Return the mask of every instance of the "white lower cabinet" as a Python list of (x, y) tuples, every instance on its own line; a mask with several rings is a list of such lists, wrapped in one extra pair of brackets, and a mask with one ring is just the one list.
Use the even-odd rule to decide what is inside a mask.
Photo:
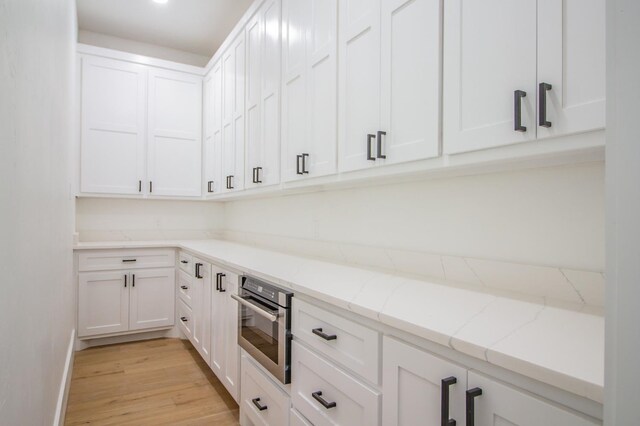
[(185, 336), (191, 341), (193, 337), (193, 317), (191, 308), (182, 300), (178, 300), (177, 305), (177, 314), (179, 321), (179, 328)]
[(380, 392), (365, 385), (333, 364), (317, 355), (310, 350), (294, 341), (292, 345), (292, 400), (293, 406), (316, 426), (325, 425), (354, 425), (371, 426), (380, 424), (380, 408), (381, 396)]
[(296, 410), (292, 408), (290, 411), (289, 424), (291, 426), (313, 426), (305, 417)]
[(505, 385), (473, 371), (468, 371), (468, 386), (472, 395), (478, 395), (474, 397), (468, 397), (467, 408), (467, 426), (500, 426), (504, 425), (525, 426), (590, 426), (602, 424), (526, 393)]
[(465, 409), (464, 404), (467, 385), (467, 370), (464, 368), (394, 339), (385, 336), (383, 346), (383, 424), (387, 426), (424, 424), (429, 425), (441, 424), (442, 414), (442, 401), (443, 395), (448, 395), (449, 400), (448, 409), (448, 420), (454, 420), (459, 424), (464, 424)]
[(79, 272), (78, 305), (78, 334), (80, 338), (172, 326), (174, 322), (175, 284), (175, 270), (171, 268), (159, 268), (161, 269), (130, 270), (107, 272)]
[(211, 264), (197, 258), (193, 258), (194, 270), (194, 275), (191, 279), (192, 283), (191, 287), (192, 297), (191, 307), (193, 312), (193, 332), (191, 340), (194, 346), (206, 362), (210, 365), (211, 335), (211, 296), (212, 274), (212, 268)]
[(265, 374), (259, 370), (247, 356), (242, 356), (242, 374), (240, 406), (241, 414), (241, 425), (248, 425), (277, 426), (286, 426), (289, 422), (289, 416), (290, 400), (289, 396), (282, 390)]

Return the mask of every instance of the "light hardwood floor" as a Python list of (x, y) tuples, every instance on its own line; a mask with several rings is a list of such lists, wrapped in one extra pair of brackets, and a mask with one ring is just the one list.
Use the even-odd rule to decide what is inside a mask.
[(91, 424), (100, 425), (216, 425), (225, 426), (238, 424), (238, 406), (196, 351), (188, 342), (177, 339), (159, 339), (93, 348), (76, 353), (66, 415), (65, 425)]

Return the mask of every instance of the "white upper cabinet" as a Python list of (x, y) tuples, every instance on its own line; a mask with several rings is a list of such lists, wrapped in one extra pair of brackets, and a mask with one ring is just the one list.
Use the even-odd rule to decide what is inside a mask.
[(266, 186), (279, 183), (280, 179), (280, 65), (280, 0), (266, 0), (248, 23), (245, 30), (246, 44), (246, 138), (247, 142), (245, 180), (245, 188)]
[(444, 23), (444, 152), (455, 153), (533, 140), (536, 134), (535, 112), (536, 100), (536, 0), (489, 0), (480, 2), (452, 0), (445, 2)]
[(223, 182), (222, 175), (222, 147), (221, 143), (222, 131), (222, 118), (221, 114), (222, 106), (222, 74), (219, 61), (213, 67), (210, 73), (205, 77), (203, 85), (204, 99), (204, 162), (204, 192), (208, 195), (219, 193), (221, 191)]
[(543, 138), (598, 129), (605, 128), (605, 0), (538, 0), (538, 138)]
[(351, 171), (376, 165), (398, 163), (438, 156), (440, 152), (440, 94), (441, 2), (437, 0), (379, 0), (371, 1), (348, 0), (340, 2), (339, 139), (339, 171)]
[(244, 189), (244, 165), (245, 123), (244, 119), (245, 75), (245, 42), (244, 33), (240, 33), (222, 56), (221, 60), (222, 80), (222, 148), (223, 176), (224, 180), (221, 192), (229, 192)]
[(121, 194), (139, 194), (142, 189), (142, 182), (145, 178), (145, 141), (146, 119), (147, 69), (143, 66), (121, 61), (91, 56), (82, 56), (81, 168), (80, 191), (86, 193)]
[(282, 9), (282, 170), (283, 180), (288, 181), (331, 174), (336, 172), (337, 122), (337, 0), (283, 0)]
[(453, 0), (445, 2), (444, 75), (444, 151), (449, 154), (483, 149), (548, 137), (591, 130), (604, 127), (605, 60), (604, 55), (604, 0), (522, 0), (517, 2), (506, 0), (491, 0), (480, 2), (468, 2)]
[(198, 76), (166, 70), (152, 69), (149, 71), (148, 122), (148, 173), (150, 194), (168, 196), (201, 196), (201, 149), (202, 79)]

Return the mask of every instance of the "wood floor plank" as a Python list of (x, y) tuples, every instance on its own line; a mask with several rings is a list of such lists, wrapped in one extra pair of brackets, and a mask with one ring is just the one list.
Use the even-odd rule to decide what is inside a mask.
[(92, 348), (76, 353), (66, 416), (65, 425), (179, 425), (186, 426), (209, 425), (238, 425), (239, 411), (236, 403), (192, 346), (187, 342), (177, 339), (158, 339), (138, 342)]

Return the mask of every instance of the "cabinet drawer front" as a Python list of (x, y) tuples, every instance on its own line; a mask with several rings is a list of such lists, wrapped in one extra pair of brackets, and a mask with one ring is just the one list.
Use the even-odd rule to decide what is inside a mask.
[(194, 320), (193, 316), (192, 311), (182, 300), (178, 300), (177, 315), (177, 320), (179, 328), (190, 341), (194, 340), (193, 339), (193, 330)]
[(309, 422), (296, 410), (292, 408), (290, 411), (290, 426), (314, 426)]
[(181, 269), (178, 273), (178, 293), (179, 297), (187, 306), (192, 307), (192, 296), (193, 292), (192, 287), (192, 277), (183, 271)]
[(78, 271), (122, 270), (148, 268), (175, 267), (175, 251), (172, 249), (145, 249), (143, 250), (93, 250), (80, 252), (78, 259)]
[(189, 274), (190, 275), (194, 275), (193, 257), (187, 253), (181, 252), (179, 254), (179, 259), (178, 263), (181, 270)]
[(288, 416), (290, 404), (289, 397), (245, 356), (243, 355), (241, 369), (242, 373), (241, 394), (241, 408), (243, 412), (251, 421), (255, 425), (266, 425), (278, 426), (288, 424)]
[(380, 398), (380, 393), (368, 387), (303, 346), (294, 341), (292, 348), (292, 396), (293, 406), (316, 426), (327, 425), (356, 425), (371, 426), (379, 424)]
[(293, 324), (292, 328), (295, 338), (302, 340), (319, 352), (325, 355), (335, 362), (339, 363), (373, 383), (379, 384), (380, 336), (378, 332), (310, 304), (294, 298), (293, 303)]

